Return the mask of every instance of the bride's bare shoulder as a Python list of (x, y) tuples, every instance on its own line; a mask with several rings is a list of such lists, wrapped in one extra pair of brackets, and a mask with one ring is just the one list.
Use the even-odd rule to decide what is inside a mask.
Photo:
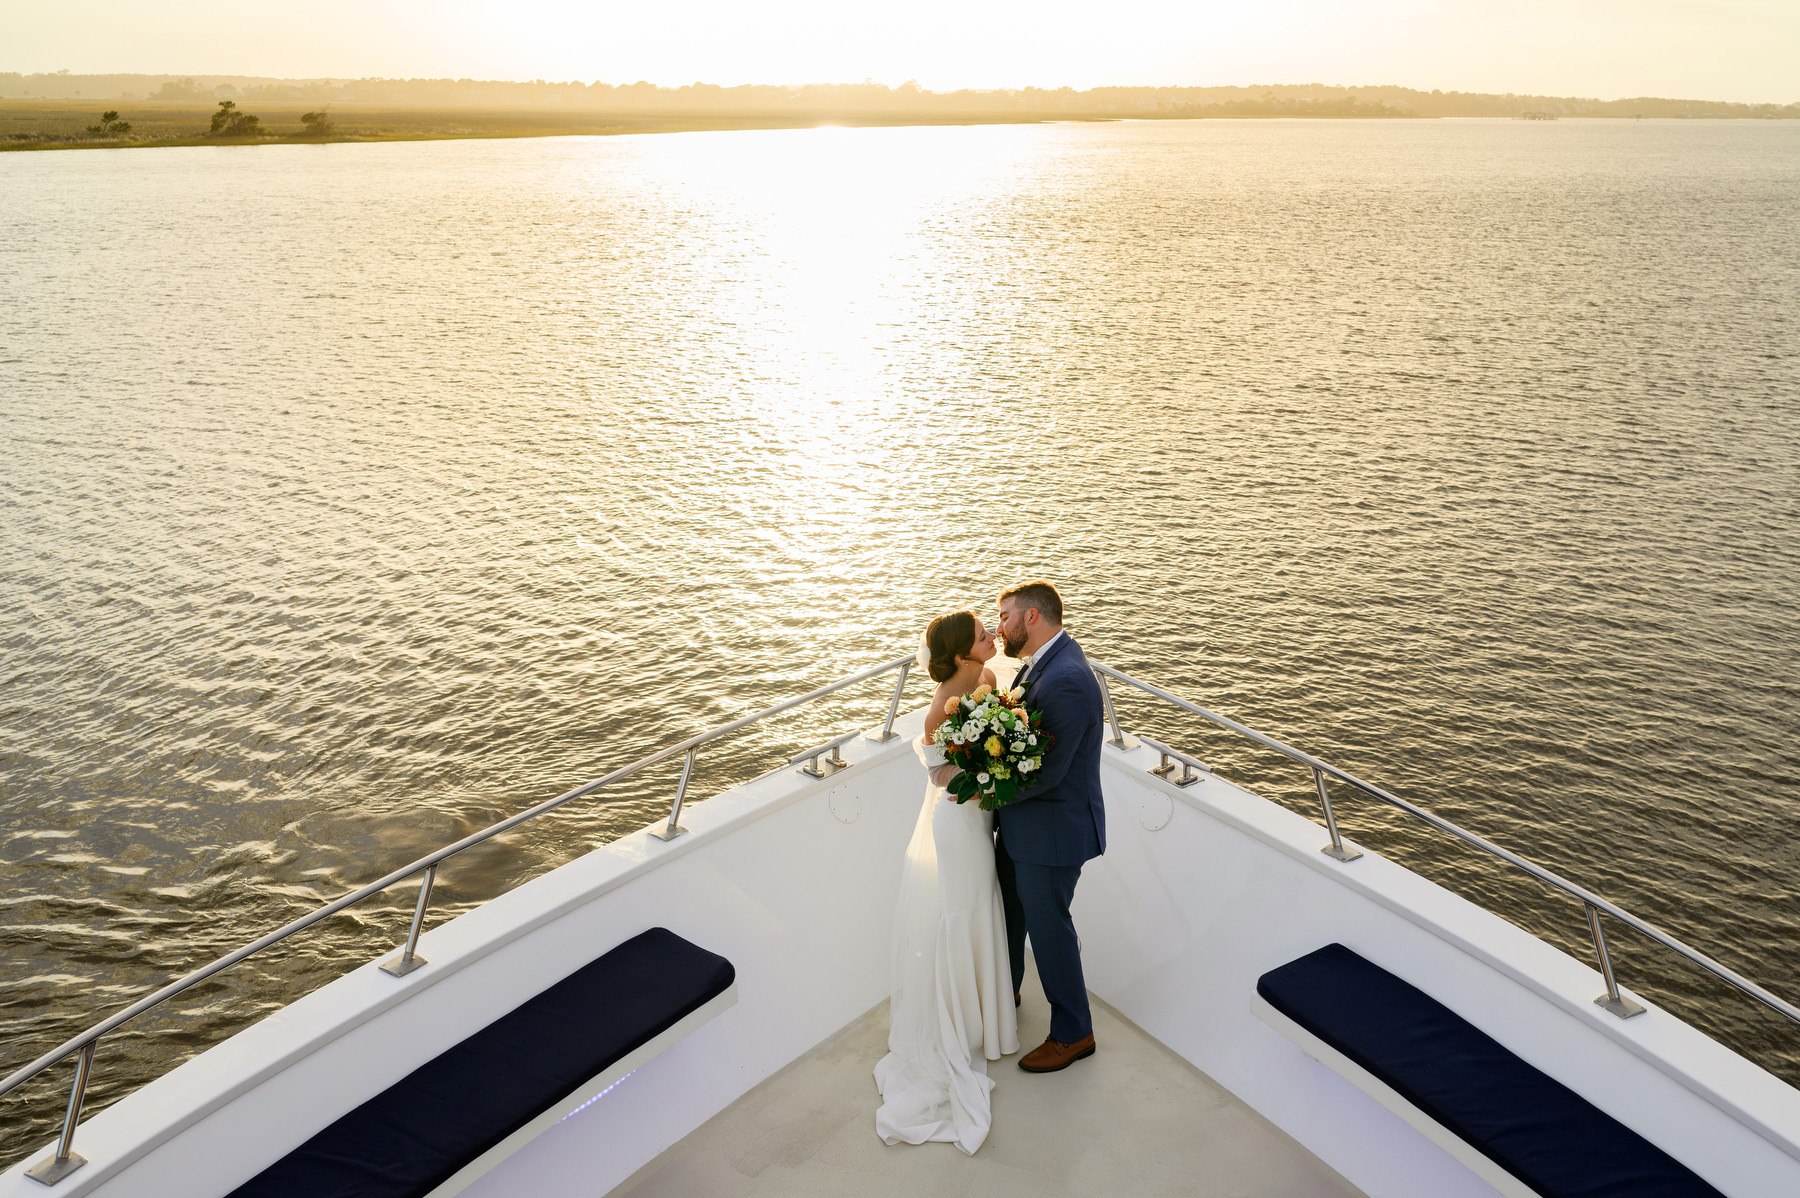
[(949, 680), (938, 684), (932, 695), (924, 726), (924, 739), (929, 740), (939, 724), (943, 721), (945, 705), (951, 697), (959, 693)]

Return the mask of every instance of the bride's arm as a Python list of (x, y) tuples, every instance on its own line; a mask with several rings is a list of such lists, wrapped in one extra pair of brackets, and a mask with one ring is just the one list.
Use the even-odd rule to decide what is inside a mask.
[[(944, 706), (954, 692), (947, 686), (941, 685), (933, 695), (931, 709), (925, 723), (921, 742), (926, 745), (932, 744), (934, 734), (946, 717)], [(948, 762), (930, 771), (930, 778), (933, 784), (940, 787), (947, 786), (949, 781), (958, 771), (958, 767)]]

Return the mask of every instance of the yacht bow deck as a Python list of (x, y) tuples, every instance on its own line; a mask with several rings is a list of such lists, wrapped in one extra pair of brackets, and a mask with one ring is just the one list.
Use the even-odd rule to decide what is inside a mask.
[[(1036, 1078), (997, 1062), (994, 1130), (974, 1159), (945, 1144), (886, 1147), (875, 1137), (873, 1067), (884, 1050), (894, 899), (923, 781), (910, 746), (924, 712), (899, 715), (907, 659), (894, 660), (654, 753), (404, 866), (161, 988), (0, 1081), (3, 1092), (66, 1060), (74, 1063), (64, 1134), (0, 1174), (0, 1198), (37, 1198), (51, 1182), (59, 1198), (219, 1198), (610, 951), (659, 927), (732, 964), (735, 1003), (672, 1036), (589, 1099), (583, 1087), (543, 1111), (544, 1127), (516, 1143), (462, 1145), (468, 1162), (439, 1198), (596, 1195), (1129, 1194), (1382, 1195), (1386, 1198), (1489, 1198), (1519, 1191), (1393, 1096), (1367, 1088), (1257, 1012), (1260, 978), (1335, 943), (1389, 973), (1731, 1198), (1800, 1195), (1800, 1092), (1616, 983), (1599, 928), (1602, 915), (1664, 945), (1800, 1025), (1800, 1010), (1597, 896), (1336, 768), (1105, 666), (1096, 669), (1289, 756), (1312, 772), (1326, 828), (1235, 785), (1176, 748), (1115, 732), (1101, 760), (1109, 850), (1085, 866), (1074, 912), (1095, 1007), (1099, 1054), (1063, 1073)], [(364, 964), (81, 1122), (80, 1107), (96, 1043), (126, 1022), (253, 954), (411, 877), (421, 879), (411, 932), (400, 955)], [(1520, 868), (1585, 906), (1601, 972), (1392, 861), (1344, 840), (1326, 806), (1329, 777)], [(614, 840), (425, 932), (435, 871), (463, 851), (652, 765), (686, 757), (667, 821)], [(898, 669), (886, 722), (803, 750), (784, 766), (683, 808), (696, 752), (752, 723)], [(1027, 1048), (1045, 1034), (1048, 1011), (1030, 976), (1019, 1032)], [(375, 1198), (403, 1192), (382, 1181), (383, 1150), (359, 1160)]]
[[(700, 1193), (723, 1198), (791, 1198), (978, 1195), (982, 1198), (1099, 1194), (1348, 1198), (1361, 1192), (1232, 1094), (1091, 995), (1098, 1053), (1060, 1073), (1033, 1076), (1016, 1068), (1016, 1055), (989, 1065), (995, 1079), (993, 1129), (973, 1159), (948, 1144), (884, 1146), (873, 1130), (877, 1096), (871, 1070), (886, 1048), (887, 1004), (876, 1007), (742, 1097), (612, 1191), (613, 1198), (682, 1198)], [(1047, 1032), (1048, 1010), (1030, 968), (1020, 1028), (1021, 1045), (1035, 1046)]]

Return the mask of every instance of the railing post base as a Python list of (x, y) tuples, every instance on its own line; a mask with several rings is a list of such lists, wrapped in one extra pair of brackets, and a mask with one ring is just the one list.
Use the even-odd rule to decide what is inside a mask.
[(428, 962), (417, 954), (416, 950), (433, 889), (438, 866), (434, 864), (428, 867), (421, 879), (420, 889), (411, 925), (401, 955), (380, 965), (381, 971), (397, 978), (405, 976)]
[(1646, 1008), (1622, 994), (1616, 998), (1604, 994), (1593, 999), (1594, 1003), (1620, 1019), (1627, 1019), (1645, 1013)]
[(87, 1163), (85, 1158), (73, 1152), (72, 1143), (79, 1123), (98, 1040), (97, 1038), (83, 1046), (78, 1057), (75, 1074), (59, 1140), (51, 1156), (38, 1162), (27, 1171), (27, 1176), (46, 1186), (53, 1186)]
[(379, 968), (383, 972), (395, 977), (404, 977), (429, 962), (415, 953), (410, 958), (403, 954), (382, 963)]
[(31, 1179), (47, 1186), (53, 1186), (87, 1163), (86, 1158), (72, 1152), (67, 1158), (59, 1158), (53, 1154), (36, 1163), (25, 1175)]
[(663, 829), (650, 831), (652, 836), (666, 842), (671, 841), (687, 833), (687, 829), (679, 824), (679, 820), (696, 761), (698, 745), (687, 750), (677, 792), (669, 816)]
[(868, 739), (881, 744), (900, 737), (892, 728), (897, 718), (900, 704), (912, 662), (907, 660), (901, 664), (883, 726), (879, 733), (872, 730), (867, 734)]
[(1341, 863), (1347, 863), (1358, 859), (1363, 855), (1361, 851), (1345, 845), (1336, 823), (1331, 803), (1327, 781), (1322, 770), (1315, 766), (1313, 773), (1317, 795), (1320, 800), (1330, 840), (1329, 844), (1321, 848), (1322, 853)]
[(1106, 677), (1095, 668), (1094, 677), (1102, 692), (1104, 717), (1103, 730), (1106, 724), (1110, 724), (1113, 735), (1104, 742), (1121, 751), (1129, 751), (1137, 748), (1142, 744), (1139, 740), (1124, 733), (1118, 719)]
[(1595, 1003), (1618, 1018), (1628, 1019), (1645, 1011), (1643, 1006), (1624, 996), (1617, 982), (1600, 921), (1600, 911), (1590, 902), (1584, 901), (1585, 910), (1602, 975), (1607, 991), (1594, 999)]

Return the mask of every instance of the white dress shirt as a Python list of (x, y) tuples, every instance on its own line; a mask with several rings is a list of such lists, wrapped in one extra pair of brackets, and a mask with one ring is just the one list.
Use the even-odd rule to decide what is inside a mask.
[(1021, 658), (1022, 665), (1013, 682), (1015, 686), (1027, 680), (1035, 661), (1040, 659), (1046, 650), (1064, 636), (1064, 629), (1060, 629), (1032, 654)]

